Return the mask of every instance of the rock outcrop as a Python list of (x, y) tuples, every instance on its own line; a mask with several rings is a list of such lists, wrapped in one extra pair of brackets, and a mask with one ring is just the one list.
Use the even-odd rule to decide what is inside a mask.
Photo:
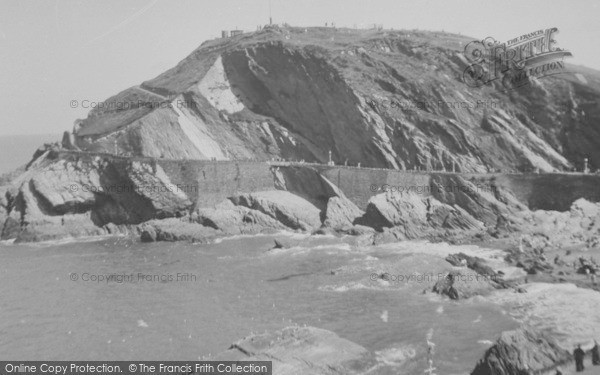
[(178, 241), (185, 241), (195, 243), (208, 243), (223, 233), (212, 228), (177, 218), (170, 218), (161, 220), (152, 220), (143, 224), (141, 230), (141, 240), (144, 242), (165, 241), (169, 242)]
[(483, 259), (476, 257), (469, 256), (463, 253), (459, 253), (455, 254), (452, 254), (445, 258), (447, 261), (454, 266), (464, 266), (469, 268), (481, 275), (491, 277), (493, 278), (497, 276), (497, 274)]
[(160, 166), (148, 162), (124, 159), (117, 161), (92, 155), (75, 155), (58, 157), (54, 152), (48, 151), (41, 155), (31, 164), (26, 172), (14, 180), (7, 189), (5, 197), (7, 218), (3, 223), (2, 239), (10, 239), (14, 238), (18, 241), (40, 241), (68, 237), (77, 237), (111, 233), (107, 225), (136, 225), (155, 218), (181, 216), (187, 212), (192, 203), (190, 197), (172, 184), (167, 175)]
[(523, 225), (523, 230), (527, 235), (524, 237), (527, 247), (534, 249), (541, 250), (549, 246), (555, 246), (559, 244), (569, 244), (589, 245), (598, 247), (600, 240), (600, 204), (591, 202), (584, 199), (579, 199), (571, 205), (569, 210), (564, 212), (539, 210), (535, 211), (523, 211), (519, 217), (528, 225)]
[(314, 327), (288, 327), (275, 332), (253, 335), (240, 340), (232, 345), (227, 351), (210, 358), (212, 360), (273, 361), (273, 374), (287, 375), (312, 374), (316, 375), (351, 374), (361, 374), (376, 364), (375, 356), (359, 345), (341, 338), (332, 332)]
[(484, 295), (500, 287), (493, 278), (483, 275), (469, 269), (464, 270), (454, 270), (444, 275), (444, 277), (437, 281), (432, 290), (434, 292), (449, 297), (450, 299), (457, 300), (469, 298), (478, 295)]
[[(482, 190), (474, 183), (458, 175), (433, 173), (419, 177), (431, 182), (426, 193), (388, 191), (372, 194), (363, 212), (354, 202), (365, 199), (355, 195), (352, 200), (338, 187), (312, 166), (279, 167), (261, 163), (225, 162), (221, 173), (217, 163), (198, 161), (164, 161), (159, 159), (118, 157), (109, 155), (57, 150), (52, 148), (39, 151), (24, 173), (12, 180), (10, 185), (3, 188), (0, 203), (0, 218), (2, 226), (2, 239), (15, 239), (19, 241), (37, 241), (61, 238), (120, 233), (138, 233), (136, 226), (150, 220), (178, 218), (213, 229), (222, 235), (247, 234), (286, 229), (311, 232), (317, 230), (352, 234), (357, 225), (376, 229), (377, 234), (370, 232), (360, 240), (361, 244), (383, 243), (415, 238), (444, 239), (454, 236), (477, 236), (487, 232), (494, 236), (521, 233), (532, 239), (545, 238), (538, 246), (546, 246), (550, 243), (578, 243), (594, 246), (600, 242), (600, 204), (581, 200), (576, 201), (569, 212), (539, 211), (531, 212), (506, 189)], [(396, 177), (410, 179), (410, 174), (402, 175)], [(178, 235), (167, 238), (185, 238)]]
[(274, 191), (250, 193), (230, 198), (235, 205), (242, 206), (259, 211), (278, 221), (287, 227), (293, 229), (308, 231), (321, 226), (320, 210), (309, 202), (287, 191), (274, 190)]
[(212, 208), (198, 208), (192, 215), (192, 221), (205, 226), (219, 230), (226, 234), (249, 234), (258, 233), (270, 229), (279, 230), (287, 228), (283, 224), (272, 217), (258, 210), (252, 209), (242, 206), (235, 206), (229, 199)]
[(476, 216), (471, 215), (456, 202), (452, 205), (441, 202), (433, 197), (426, 197), (412, 193), (385, 192), (372, 197), (368, 204), (366, 213), (356, 222), (371, 226), (381, 231), (387, 228), (394, 228), (397, 237), (412, 238), (422, 237), (426, 234), (435, 230), (459, 230), (464, 231), (481, 230), (484, 226), (481, 219), (486, 218), (478, 216), (480, 212), (473, 212)]
[(497, 342), (487, 350), (483, 358), (471, 373), (471, 375), (533, 375), (543, 373), (547, 373), (564, 363), (571, 360), (571, 354), (560, 347), (555, 339), (544, 333), (538, 332), (530, 328), (523, 328), (513, 331), (503, 332)]
[(347, 198), (343, 196), (337, 196), (329, 198), (325, 212), (324, 225), (335, 229), (339, 229), (351, 227), (353, 225), (357, 218), (361, 217), (364, 213), (352, 202)]

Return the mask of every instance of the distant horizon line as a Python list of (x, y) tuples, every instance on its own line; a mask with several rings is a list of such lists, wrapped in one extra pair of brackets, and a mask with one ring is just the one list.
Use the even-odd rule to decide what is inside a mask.
[(54, 133), (53, 132), (47, 133), (41, 133), (21, 134), (0, 134), (0, 137), (22, 137), (41, 136), (52, 136), (56, 135), (61, 136), (64, 132), (63, 130), (62, 132), (58, 132)]

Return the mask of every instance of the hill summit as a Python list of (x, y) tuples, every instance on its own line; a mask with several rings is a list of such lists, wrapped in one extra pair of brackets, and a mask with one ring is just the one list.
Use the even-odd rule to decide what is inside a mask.
[(463, 54), (464, 47), (475, 38), (440, 32), (369, 30), (329, 28), (268, 27), (259, 31), (205, 42), (176, 66), (155, 78), (120, 92), (90, 112), (86, 119), (77, 122), (73, 131), (74, 145), (83, 150), (172, 159), (279, 159), (327, 162), (330, 150), (335, 163), (399, 169), (430, 169), (463, 172), (486, 172), (499, 170), (546, 171), (581, 169), (584, 158), (589, 158), (591, 168), (600, 168), (600, 72), (568, 65), (567, 73), (532, 81), (527, 86), (504, 92), (497, 83), (474, 88), (464, 83), (462, 77), (468, 63)]

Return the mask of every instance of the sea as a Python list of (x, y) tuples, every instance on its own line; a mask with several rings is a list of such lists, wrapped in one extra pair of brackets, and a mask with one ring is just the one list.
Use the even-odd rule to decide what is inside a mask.
[(0, 175), (6, 173), (10, 172), (19, 167), (24, 165), (29, 162), (37, 149), (45, 143), (61, 142), (61, 134), (50, 133), (52, 134), (20, 135), (6, 135), (0, 136), (0, 150), (2, 150), (2, 157), (0, 157)]
[[(360, 247), (347, 238), (328, 236), (308, 236), (296, 233), (280, 233), (271, 235), (235, 236), (200, 245), (181, 242), (142, 243), (129, 237), (110, 237), (29, 244), (0, 243), (0, 356), (6, 360), (191, 360), (206, 359), (229, 348), (232, 343), (251, 334), (277, 330), (289, 326), (312, 326), (329, 330), (374, 352), (382, 363), (398, 367), (402, 374), (422, 374), (427, 365), (427, 337), (435, 344), (433, 359), (439, 374), (468, 374), (502, 331), (516, 328), (519, 324), (496, 303), (478, 298), (455, 302), (424, 291), (432, 287), (416, 281), (392, 284), (374, 277), (375, 273), (403, 265), (397, 273), (439, 263), (423, 256), (424, 252), (460, 252), (464, 248), (442, 244), (406, 243), (376, 247)], [(272, 249), (276, 237), (292, 244), (288, 249)]]

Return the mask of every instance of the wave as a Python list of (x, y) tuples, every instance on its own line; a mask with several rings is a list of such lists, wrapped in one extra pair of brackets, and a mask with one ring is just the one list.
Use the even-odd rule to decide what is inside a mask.
[(279, 231), (268, 233), (244, 234), (228, 235), (220, 237), (213, 241), (213, 243), (220, 243), (224, 241), (231, 241), (250, 238), (265, 237), (271, 237), (275, 238), (281, 236), (289, 237), (295, 239), (304, 239), (311, 236), (309, 233), (301, 233), (295, 232), (288, 230), (279, 230)]
[(302, 254), (317, 250), (323, 251), (324, 250), (332, 250), (333, 253), (341, 252), (345, 252), (352, 251), (352, 246), (346, 243), (342, 243), (338, 244), (327, 244), (311, 246), (294, 246), (287, 248), (272, 249), (266, 254), (271, 255), (277, 255), (290, 253), (297, 254)]
[(415, 358), (417, 353), (415, 348), (409, 344), (405, 346), (401, 346), (388, 348), (380, 351), (375, 351), (376, 358), (379, 362), (383, 363), (388, 366), (397, 366), (401, 365), (408, 360)]
[(107, 234), (103, 235), (80, 237), (68, 237), (60, 239), (35, 242), (20, 243), (17, 245), (27, 245), (27, 246), (40, 248), (51, 247), (59, 245), (63, 245), (81, 243), (86, 243), (99, 242), (104, 241), (110, 239), (123, 238), (128, 237), (128, 235), (122, 234)]

